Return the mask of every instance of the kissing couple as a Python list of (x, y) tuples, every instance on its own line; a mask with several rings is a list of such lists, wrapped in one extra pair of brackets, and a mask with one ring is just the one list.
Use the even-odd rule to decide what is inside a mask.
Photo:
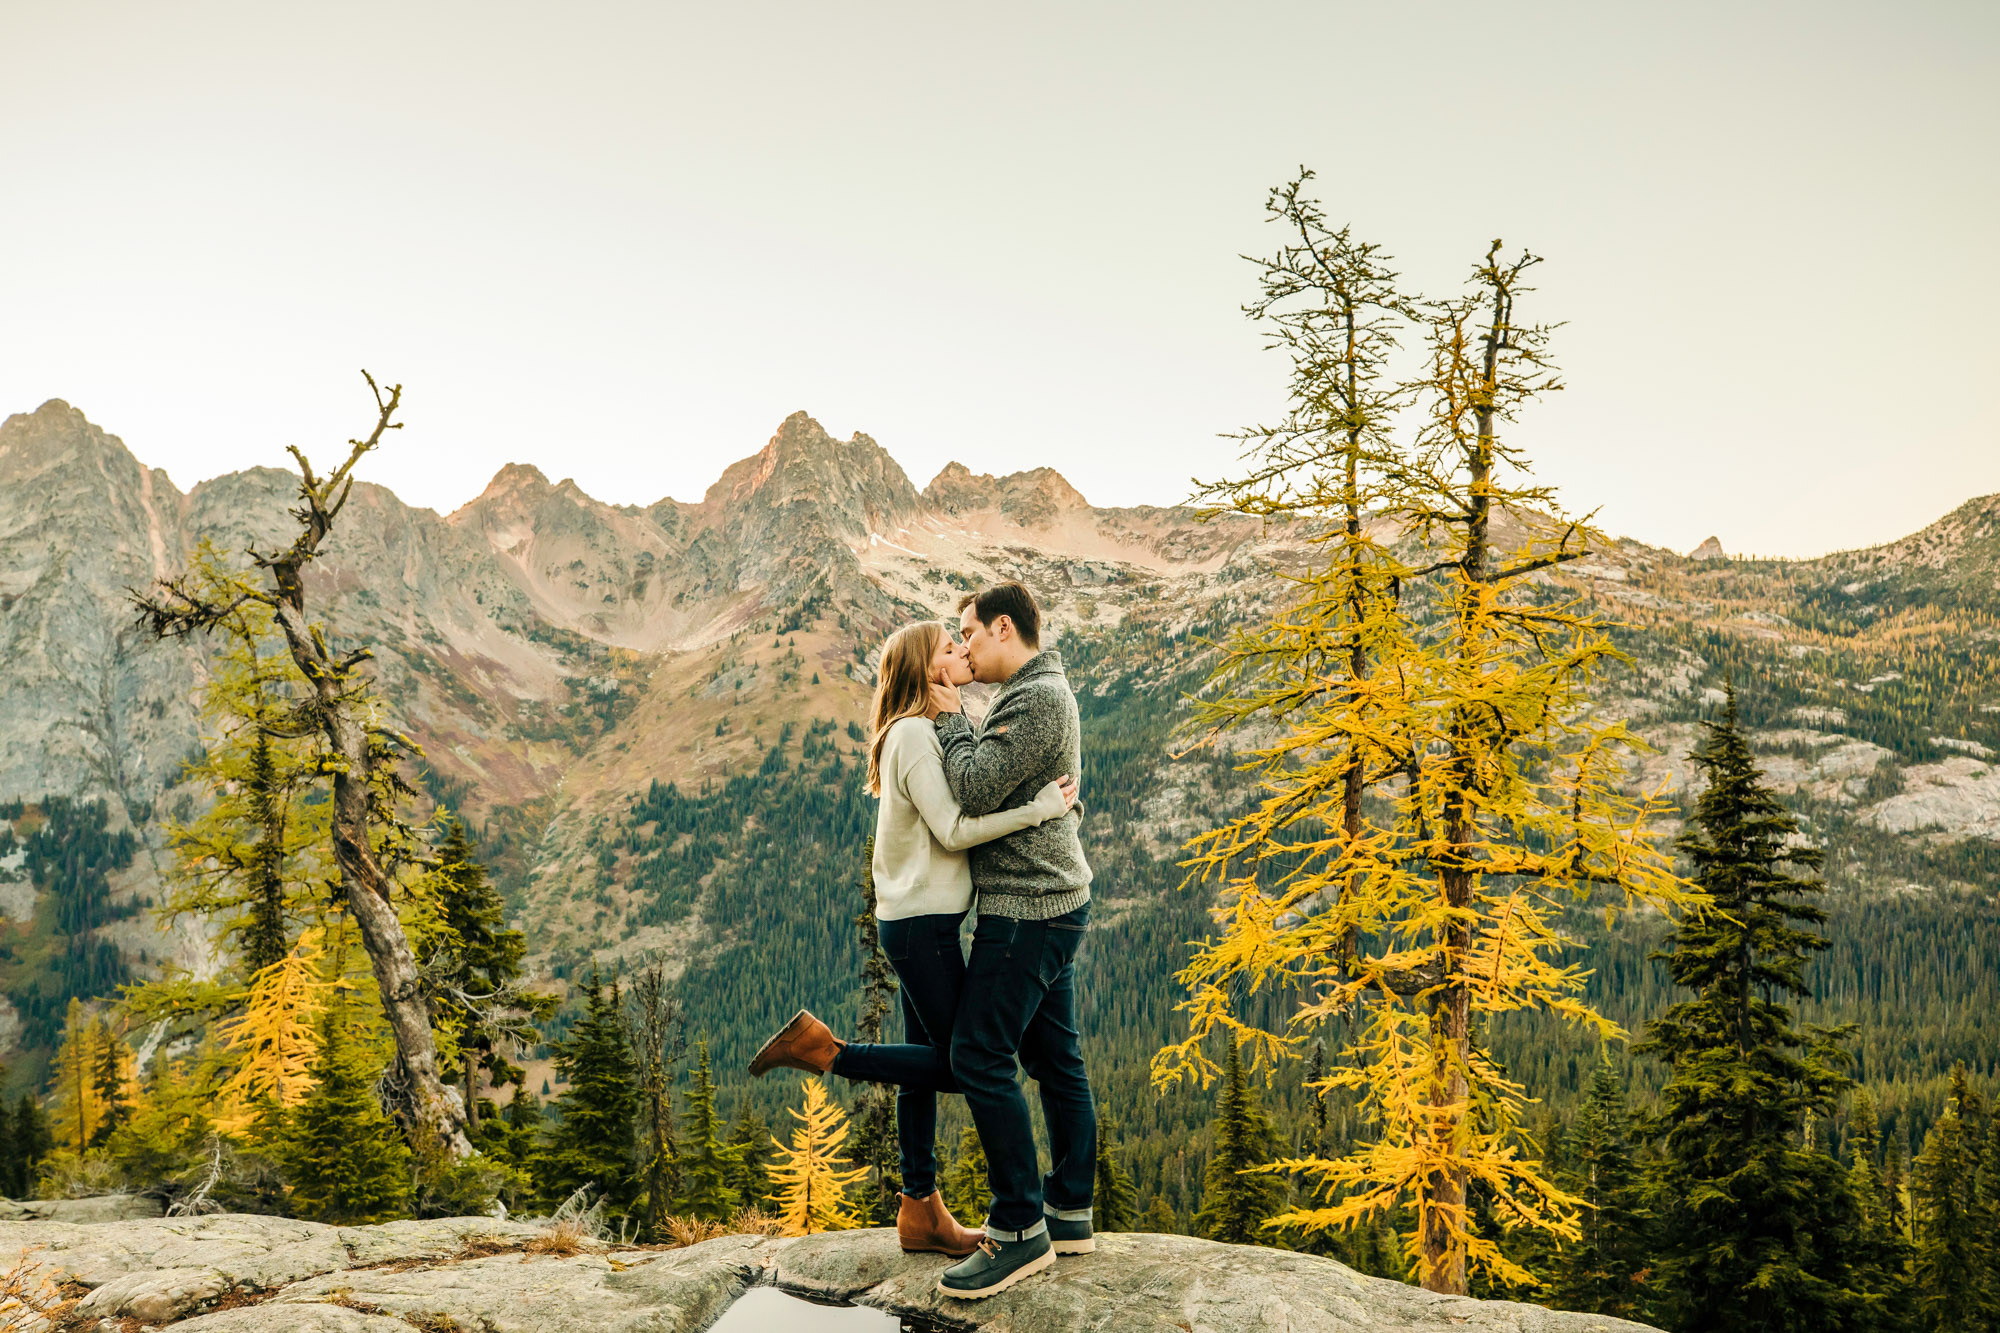
[[(1040, 650), (1040, 610), (1026, 587), (1010, 581), (962, 599), (956, 639), (944, 621), (922, 621), (894, 631), (883, 646), (870, 716), (868, 789), (879, 798), (873, 870), (880, 944), (899, 977), (906, 1041), (895, 1044), (845, 1043), (803, 1009), (752, 1059), (751, 1075), (786, 1068), (896, 1086), (902, 1190), (896, 1227), (903, 1250), (960, 1257), (940, 1278), (940, 1291), (961, 1298), (989, 1297), (1050, 1266), (1057, 1255), (1091, 1253), (1096, 1127), (1093, 1095), (1078, 1041), (1074, 960), (1088, 923), (1091, 873), (1080, 844), (1076, 785), (1081, 763), (1079, 713), (1058, 652)], [(938, 1093), (963, 1094), (985, 1151), (992, 1202), (982, 1233), (961, 1227), (938, 1195), (934, 1152)], [(1016, 1060), (1037, 1082), (1052, 1149), (1052, 1170), (1042, 1177)], [(999, 686), (980, 727), (963, 715), (958, 687), (974, 681)], [(969, 960), (960, 951), (960, 925), (977, 903)]]

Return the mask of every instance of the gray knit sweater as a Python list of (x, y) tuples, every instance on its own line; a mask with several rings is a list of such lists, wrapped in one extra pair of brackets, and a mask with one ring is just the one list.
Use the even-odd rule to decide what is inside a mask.
[[(1044, 651), (1024, 664), (996, 693), (982, 727), (976, 732), (962, 714), (943, 714), (936, 720), (947, 780), (964, 813), (974, 816), (1030, 804), (1043, 785), (1065, 774), (1081, 778), (1080, 725), (1076, 702), (1057, 652)], [(1066, 815), (970, 849), (972, 882), (981, 914), (1036, 920), (1059, 916), (1088, 902), (1092, 874), (1078, 838), (1084, 806), (1081, 801)]]

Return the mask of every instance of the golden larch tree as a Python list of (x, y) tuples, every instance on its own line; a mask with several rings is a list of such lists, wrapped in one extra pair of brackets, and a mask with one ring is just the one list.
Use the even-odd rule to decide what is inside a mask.
[(312, 1065), (320, 1044), (318, 1022), (333, 991), (343, 983), (325, 976), (316, 930), (308, 930), (281, 959), (255, 973), (243, 1012), (218, 1026), (218, 1034), (236, 1070), (220, 1089), (221, 1109), (215, 1124), (226, 1133), (240, 1133), (255, 1120), (261, 1106), (270, 1103), (288, 1109), (299, 1105), (313, 1085)]
[[(1531, 1226), (1573, 1237), (1578, 1201), (1548, 1180), (1519, 1121), (1528, 1096), (1484, 1050), (1479, 1026), (1495, 1013), (1549, 1012), (1610, 1038), (1619, 1030), (1580, 1000), (1585, 971), (1562, 962), (1561, 914), (1586, 900), (1676, 908), (1697, 900), (1650, 832), (1657, 804), (1625, 794), (1625, 759), (1640, 743), (1620, 726), (1589, 719), (1585, 686), (1617, 658), (1604, 627), (1546, 573), (1587, 553), (1588, 527), (1552, 518), (1554, 495), (1508, 476), (1524, 462), (1497, 434), (1524, 401), (1557, 386), (1545, 359), (1546, 330), (1518, 326), (1513, 309), (1532, 256), (1502, 265), (1496, 248), (1476, 271), (1474, 296), (1397, 308), (1419, 317), (1427, 343), (1427, 373), (1405, 387), (1425, 411), (1414, 445), (1362, 457), (1384, 544), (1368, 546), (1380, 582), (1344, 608), (1307, 576), (1264, 633), (1272, 651), (1225, 656), (1218, 694), (1199, 706), (1209, 726), (1278, 722), (1282, 736), (1249, 752), (1261, 802), (1190, 844), (1190, 879), (1217, 890), (1216, 929), (1185, 968), (1190, 1035), (1155, 1058), (1155, 1082), (1214, 1076), (1202, 1044), (1217, 1033), (1264, 1059), (1295, 1058), (1330, 1019), (1349, 1025), (1347, 1048), (1316, 1088), (1353, 1090), (1375, 1136), (1340, 1160), (1314, 1155), (1270, 1165), (1312, 1182), (1318, 1200), (1267, 1223), (1307, 1231), (1349, 1226), (1407, 1206), (1409, 1259), (1427, 1288), (1464, 1293), (1470, 1264), (1514, 1284), (1533, 1280), (1469, 1222), (1467, 1188), (1478, 1181), (1503, 1227)], [(1303, 516), (1352, 544), (1342, 469)], [(1275, 1030), (1238, 1017), (1241, 999), (1269, 987), (1293, 997)]]
[(776, 1187), (782, 1235), (805, 1235), (820, 1231), (851, 1229), (860, 1223), (848, 1210), (848, 1190), (868, 1174), (867, 1168), (852, 1168), (840, 1151), (850, 1131), (841, 1108), (827, 1100), (822, 1080), (815, 1078), (806, 1081), (803, 1109), (789, 1112), (801, 1124), (795, 1129), (789, 1146), (773, 1137), (778, 1159), (769, 1172)]
[(96, 1138), (106, 1110), (96, 1091), (95, 1072), (98, 1054), (97, 1026), (81, 1000), (73, 997), (69, 1002), (64, 1025), (50, 1072), (50, 1097), (47, 1108), (51, 1133), (57, 1145), (72, 1147), (79, 1158)]

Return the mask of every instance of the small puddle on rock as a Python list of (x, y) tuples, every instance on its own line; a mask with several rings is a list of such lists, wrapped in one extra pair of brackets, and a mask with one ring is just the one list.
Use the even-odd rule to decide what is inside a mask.
[(750, 1289), (724, 1312), (708, 1333), (930, 1333), (931, 1326), (903, 1320), (887, 1312), (867, 1307), (823, 1304), (797, 1297), (773, 1287), (761, 1286)]

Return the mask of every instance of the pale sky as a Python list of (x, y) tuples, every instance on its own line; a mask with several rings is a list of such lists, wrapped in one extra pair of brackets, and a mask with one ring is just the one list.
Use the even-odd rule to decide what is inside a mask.
[(1316, 167), (1326, 211), (1388, 248), (1417, 286), (1447, 292), (1497, 235), (1548, 257), (1525, 315), (1565, 323), (1555, 347), (1572, 387), (1516, 428), (1542, 476), (1616, 532), (1687, 550), (1713, 531), (1731, 551), (1799, 556), (1893, 539), (2000, 485), (2000, 418), (1987, 327), (2000, 303), (2000, 4), (1964, 3), (1094, 3), (967, 5), (874, 3), (52, 3), (0, 0), (0, 416), (64, 397), (183, 486), (224, 471), (283, 461), (287, 442), (329, 459), (370, 416), (359, 366), (406, 383), (408, 428), (363, 473), (441, 511), (465, 502), (507, 461), (528, 462), (614, 503), (694, 497), (801, 407), (839, 435), (866, 430), (922, 485), (951, 458), (992, 473), (1050, 464), (1097, 504), (1172, 503), (1234, 461), (1223, 433), (1279, 412), (1284, 368), (1237, 309), (1255, 287), (1241, 254), (1271, 247), (1263, 196), (1302, 163)]

